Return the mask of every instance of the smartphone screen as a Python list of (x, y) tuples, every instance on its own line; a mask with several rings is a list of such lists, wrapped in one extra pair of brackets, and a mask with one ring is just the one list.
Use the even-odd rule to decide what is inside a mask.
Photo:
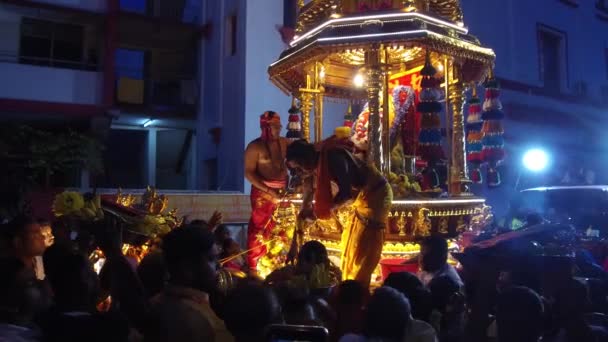
[(329, 338), (329, 333), (324, 327), (318, 326), (285, 325), (271, 325), (267, 330), (267, 336), (266, 341), (271, 342), (326, 342)]

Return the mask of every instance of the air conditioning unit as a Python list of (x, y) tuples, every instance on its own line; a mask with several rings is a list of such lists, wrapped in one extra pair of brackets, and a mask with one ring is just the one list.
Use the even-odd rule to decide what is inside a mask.
[(574, 83), (574, 92), (576, 95), (586, 97), (588, 93), (588, 88), (587, 83), (583, 81), (579, 81), (579, 82)]

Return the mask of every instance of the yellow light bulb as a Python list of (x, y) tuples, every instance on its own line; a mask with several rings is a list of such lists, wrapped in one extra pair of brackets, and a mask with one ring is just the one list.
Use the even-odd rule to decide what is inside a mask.
[(359, 74), (358, 74), (354, 77), (353, 81), (354, 85), (359, 88), (363, 87), (365, 81), (363, 75)]

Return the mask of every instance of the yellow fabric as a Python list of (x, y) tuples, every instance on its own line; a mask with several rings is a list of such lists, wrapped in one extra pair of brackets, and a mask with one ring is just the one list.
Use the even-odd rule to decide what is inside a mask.
[[(374, 168), (370, 168), (366, 187), (358, 195), (353, 205), (354, 211), (349, 227), (343, 229), (341, 242), (342, 252), (341, 265), (343, 280), (356, 280), (367, 286), (370, 282), (372, 273), (380, 260), (388, 218), (393, 196), (391, 188), (389, 184), (378, 170)], [(384, 180), (385, 184), (379, 186)]]
[(133, 79), (125, 77), (120, 77), (118, 84), (118, 101), (122, 103), (137, 104), (144, 104), (144, 80)]

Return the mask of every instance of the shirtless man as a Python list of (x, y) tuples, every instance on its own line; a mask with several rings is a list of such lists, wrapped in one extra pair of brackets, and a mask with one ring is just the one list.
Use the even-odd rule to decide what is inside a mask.
[(248, 250), (247, 263), (251, 271), (256, 270), (258, 260), (266, 253), (266, 247), (262, 245), (263, 241), (270, 238), (270, 232), (276, 223), (271, 219), (276, 208), (280, 193), (286, 186), (287, 176), (287, 169), (284, 162), (286, 150), (289, 143), (287, 138), (279, 137), (282, 127), (279, 114), (269, 110), (260, 116), (260, 125), (262, 132), (260, 137), (249, 143), (245, 151), (245, 177), (252, 185), (250, 198), (251, 200), (252, 212), (248, 227)]

